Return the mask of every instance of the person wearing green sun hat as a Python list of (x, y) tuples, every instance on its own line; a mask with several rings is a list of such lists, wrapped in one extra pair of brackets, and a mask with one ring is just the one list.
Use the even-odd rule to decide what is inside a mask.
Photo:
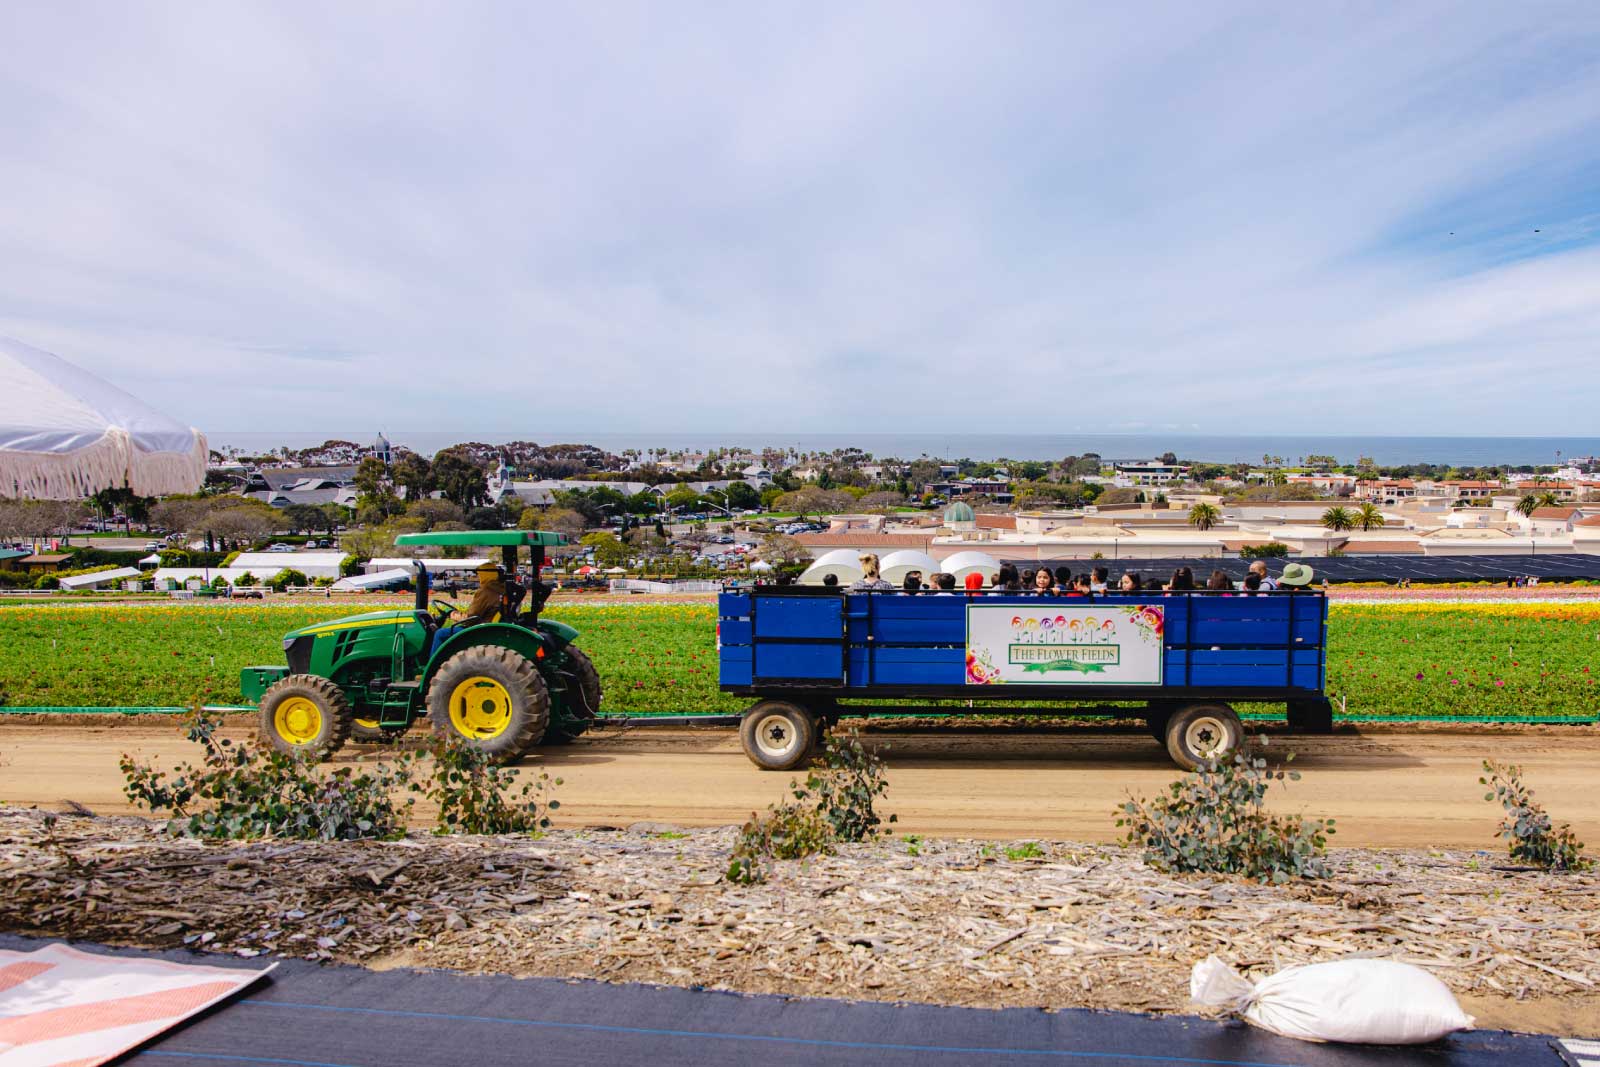
[(1304, 591), (1310, 587), (1314, 576), (1314, 571), (1310, 566), (1297, 562), (1292, 562), (1287, 564), (1277, 579), (1278, 588), (1294, 591)]

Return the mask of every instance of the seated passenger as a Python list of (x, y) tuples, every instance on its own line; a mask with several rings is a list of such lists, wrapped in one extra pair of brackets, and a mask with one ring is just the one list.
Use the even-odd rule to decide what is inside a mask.
[(1233, 582), (1224, 571), (1215, 568), (1207, 583), (1207, 590), (1228, 591), (1233, 589)]
[(876, 554), (866, 553), (858, 557), (862, 572), (862, 578), (850, 586), (851, 591), (887, 591), (895, 589), (890, 583), (882, 579), (880, 573), (880, 560)]
[(1035, 574), (1033, 591), (1040, 596), (1056, 596), (1055, 581), (1053, 573), (1049, 568), (1041, 567)]
[(978, 571), (973, 571), (966, 576), (963, 582), (965, 589), (969, 592), (973, 592), (981, 590), (984, 585), (984, 578), (982, 573)]
[(1015, 566), (1008, 563), (1000, 566), (993, 586), (998, 590), (1009, 592), (1021, 592), (1023, 588)]
[(907, 572), (903, 580), (902, 587), (902, 591), (908, 594), (913, 594), (921, 592), (922, 588), (922, 573), (917, 570), (912, 570)]
[(1168, 591), (1193, 591), (1195, 587), (1192, 571), (1188, 566), (1181, 566), (1175, 569), (1172, 579), (1164, 588)]
[(449, 637), (464, 627), (497, 619), (503, 605), (506, 591), (503, 577), (498, 566), (490, 561), (478, 566), (476, 572), (480, 586), (465, 612), (458, 609), (452, 610), (446, 620), (450, 625), (441, 625), (435, 632), (430, 652), (436, 652)]
[(1098, 566), (1092, 569), (1091, 582), (1091, 590), (1097, 594), (1108, 592), (1108, 570), (1102, 566)]
[(1286, 565), (1278, 580), (1278, 585), (1281, 590), (1296, 592), (1309, 591), (1314, 575), (1313, 568), (1303, 563), (1294, 562)]
[(1137, 572), (1127, 572), (1121, 577), (1120, 584), (1120, 592), (1125, 593), (1139, 593), (1142, 589), (1142, 581)]
[(1246, 575), (1241, 584), (1242, 589), (1248, 594), (1258, 594), (1262, 587), (1262, 577), (1253, 571)]
[(941, 595), (953, 595), (956, 583), (954, 574), (944, 572), (939, 572), (933, 576), (934, 585)]
[(1089, 597), (1093, 595), (1092, 582), (1090, 575), (1085, 572), (1078, 575), (1074, 580), (1073, 589), (1066, 595), (1077, 597)]
[(1062, 566), (1054, 568), (1054, 575), (1056, 588), (1059, 593), (1064, 595), (1071, 589), (1073, 576), (1069, 567)]
[(838, 586), (838, 578), (836, 574), (830, 573), (824, 575), (822, 582), (823, 587), (833, 588)]

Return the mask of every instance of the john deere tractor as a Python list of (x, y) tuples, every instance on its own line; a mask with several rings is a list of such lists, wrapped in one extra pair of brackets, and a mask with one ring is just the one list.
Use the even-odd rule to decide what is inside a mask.
[[(430, 576), (424, 560), (415, 561), (415, 603), (412, 609), (371, 612), (308, 626), (288, 633), (283, 641), (288, 666), (253, 666), (241, 671), (244, 695), (259, 702), (260, 735), (279, 750), (321, 758), (332, 754), (348, 740), (381, 741), (398, 737), (425, 715), (435, 731), (461, 739), (497, 761), (513, 761), (535, 746), (568, 743), (590, 727), (599, 712), (602, 688), (591, 660), (574, 645), (578, 630), (538, 616), (550, 591), (539, 578), (546, 547), (565, 543), (562, 534), (519, 530), (404, 534), (397, 544), (500, 549), (505, 589), (499, 611), (488, 620), (459, 628), (435, 648), (435, 636), (457, 604), (430, 599)], [(518, 576), (518, 548), (528, 546), (532, 565), (525, 579)]]

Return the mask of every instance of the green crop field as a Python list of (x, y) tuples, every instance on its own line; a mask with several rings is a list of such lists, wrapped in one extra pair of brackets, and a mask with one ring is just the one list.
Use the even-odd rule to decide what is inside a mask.
[[(1351, 715), (1594, 716), (1600, 705), (1600, 603), (1479, 605), (1333, 605), (1330, 626), (1328, 690), (1337, 703), (1343, 697)], [(12, 706), (172, 706), (194, 702), (241, 704), (237, 673), (244, 665), (282, 663), (281, 634), (332, 614), (327, 606), (223, 605), (22, 607), (0, 612), (0, 694)], [(562, 606), (548, 613), (581, 629), (580, 645), (595, 659), (604, 683), (606, 713), (737, 711), (744, 702), (718, 693), (713, 608), (710, 604)]]

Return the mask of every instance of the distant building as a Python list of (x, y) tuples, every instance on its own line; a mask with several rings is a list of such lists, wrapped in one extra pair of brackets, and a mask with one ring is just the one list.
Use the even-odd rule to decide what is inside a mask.
[(384, 434), (380, 431), (372, 447), (371, 454), (382, 462), (386, 467), (392, 465), (392, 446)]
[(1186, 479), (1187, 468), (1172, 464), (1166, 464), (1155, 462), (1114, 463), (1113, 483), (1116, 487), (1127, 488), (1146, 486), (1164, 486)]

